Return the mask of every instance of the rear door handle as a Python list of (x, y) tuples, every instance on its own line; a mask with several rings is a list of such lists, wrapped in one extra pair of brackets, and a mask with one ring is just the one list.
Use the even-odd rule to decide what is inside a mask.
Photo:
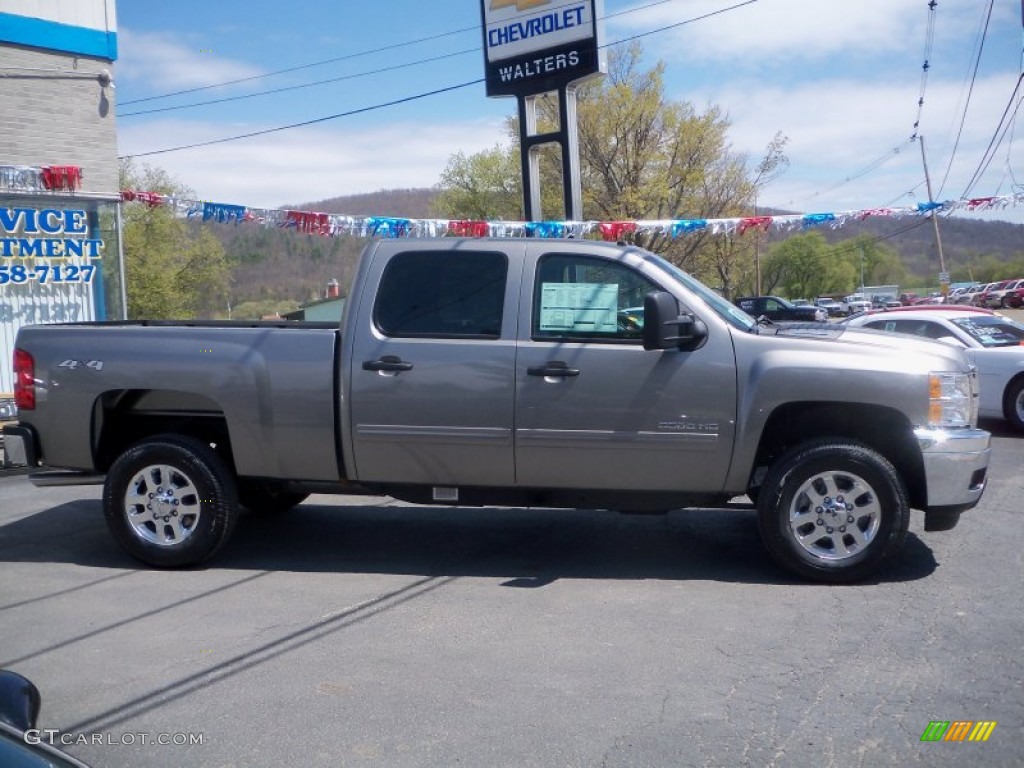
[(364, 361), (362, 365), (363, 370), (370, 371), (378, 371), (395, 372), (408, 371), (413, 368), (413, 363), (403, 361), (398, 356), (386, 355), (376, 360)]
[(548, 377), (575, 377), (580, 375), (580, 370), (576, 368), (569, 368), (566, 363), (560, 361), (552, 361), (542, 365), (528, 367), (527, 372), (529, 376)]

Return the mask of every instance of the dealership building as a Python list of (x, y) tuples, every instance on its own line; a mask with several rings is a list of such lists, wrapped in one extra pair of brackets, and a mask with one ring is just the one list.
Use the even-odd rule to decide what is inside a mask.
[(119, 254), (119, 193), (115, 109), (114, 65), (117, 58), (117, 32), (114, 0), (0, 0), (0, 179), (0, 417), (9, 416), (14, 338), (20, 326), (37, 323), (122, 318), (124, 305)]

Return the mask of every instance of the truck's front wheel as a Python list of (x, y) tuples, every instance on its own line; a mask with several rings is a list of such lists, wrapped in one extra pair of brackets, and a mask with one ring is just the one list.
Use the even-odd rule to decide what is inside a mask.
[(104, 487), (103, 502), (106, 521), (117, 542), (132, 556), (148, 564), (161, 567), (185, 566), (201, 562), (215, 553), (229, 537), (237, 518), (237, 494), (234, 479), (225, 462), (208, 444), (192, 438), (174, 435), (160, 435), (135, 444), (117, 459), (108, 472)]
[(902, 546), (909, 526), (909, 507), (905, 488), (892, 464), (877, 452), (861, 444), (820, 440), (800, 445), (783, 455), (770, 470), (761, 488), (758, 504), (759, 525), (763, 541), (772, 557), (782, 566), (806, 578), (826, 582), (845, 583), (863, 580), (891, 561)]

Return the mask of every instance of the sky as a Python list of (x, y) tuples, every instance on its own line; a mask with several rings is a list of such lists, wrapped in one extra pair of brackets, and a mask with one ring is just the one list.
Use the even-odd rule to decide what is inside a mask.
[[(164, 169), (207, 201), (272, 208), (385, 189), (434, 186), (454, 152), (470, 154), (507, 142), (503, 121), (517, 109), (514, 98), (487, 98), (482, 82), (481, 0), (315, 0), (222, 2), (122, 0), (117, 7), (119, 56), (115, 69), (119, 154)], [(918, 136), (923, 136), (936, 201), (1024, 192), (1024, 107), (1009, 128), (998, 130), (1004, 112), (1020, 106), (1024, 87), (1014, 95), (1022, 71), (1023, 1), (985, 0), (913, 0), (604, 0), (604, 44), (641, 36), (647, 67), (664, 61), (666, 97), (704, 109), (715, 104), (728, 116), (731, 147), (756, 163), (777, 131), (788, 137), (789, 169), (763, 189), (758, 204), (804, 214), (900, 206), (928, 200)], [(143, 154), (307, 121), (315, 124), (207, 147)], [(964, 215), (1024, 222), (1024, 204), (995, 212)], [(971, 183), (997, 136), (1002, 136), (983, 173)]]

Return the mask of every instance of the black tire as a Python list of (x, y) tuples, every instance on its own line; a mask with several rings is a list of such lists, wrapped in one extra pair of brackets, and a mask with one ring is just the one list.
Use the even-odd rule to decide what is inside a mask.
[(271, 515), (286, 512), (303, 502), (310, 494), (286, 491), (275, 483), (240, 479), (238, 483), (238, 495), (240, 504), (255, 513)]
[(1010, 383), (1004, 393), (1003, 404), (1004, 417), (1013, 428), (1020, 432), (1024, 432), (1024, 378), (1018, 378)]
[(233, 475), (225, 462), (208, 444), (193, 438), (175, 435), (159, 435), (134, 444), (116, 460), (108, 472), (104, 487), (103, 500), (105, 518), (114, 537), (123, 549), (138, 560), (157, 567), (177, 567), (197, 564), (211, 557), (230, 537), (238, 516), (237, 492)]
[(848, 583), (862, 580), (874, 574), (894, 559), (903, 545), (909, 525), (909, 506), (906, 490), (894, 467), (882, 455), (862, 444), (835, 440), (816, 440), (799, 445), (782, 456), (770, 469), (761, 488), (758, 509), (759, 528), (765, 545), (773, 559), (785, 569), (810, 580), (834, 583)]

